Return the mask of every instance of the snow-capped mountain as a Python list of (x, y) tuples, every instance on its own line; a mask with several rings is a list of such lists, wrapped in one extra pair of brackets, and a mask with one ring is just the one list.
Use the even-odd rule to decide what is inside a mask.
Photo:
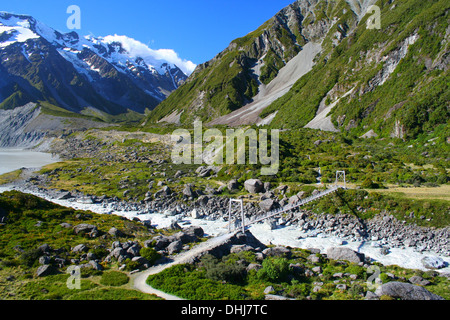
[(111, 114), (125, 113), (128, 109), (141, 113), (154, 108), (187, 79), (187, 75), (173, 62), (182, 61), (184, 70), (188, 62), (180, 60), (171, 49), (164, 52), (174, 53), (175, 59), (165, 59), (168, 55), (161, 50), (153, 50), (133, 39), (123, 36), (109, 36), (102, 38), (96, 38), (91, 36), (81, 37), (75, 32), (61, 33), (49, 27), (30, 16), (0, 12), (0, 108), (7, 109), (18, 107), (30, 102), (44, 101), (71, 111), (80, 112), (88, 108), (95, 109)]

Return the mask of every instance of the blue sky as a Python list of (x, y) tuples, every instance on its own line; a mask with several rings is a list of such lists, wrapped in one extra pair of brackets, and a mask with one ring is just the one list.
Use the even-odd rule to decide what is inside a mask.
[(29, 14), (49, 26), (62, 32), (70, 32), (65, 23), (70, 15), (65, 12), (70, 5), (78, 5), (81, 10), (81, 30), (74, 30), (83, 35), (92, 34), (96, 36), (119, 35), (125, 35), (146, 44), (153, 49), (173, 49), (183, 59), (189, 60), (197, 64), (205, 62), (227, 47), (233, 39), (243, 36), (257, 28), (294, 0), (179, 0), (161, 1), (149, 0), (145, 1), (89, 0), (15, 0), (1, 3), (0, 10), (20, 14)]

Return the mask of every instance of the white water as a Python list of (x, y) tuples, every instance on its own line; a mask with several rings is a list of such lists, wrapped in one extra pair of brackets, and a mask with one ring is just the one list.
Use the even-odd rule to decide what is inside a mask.
[(57, 162), (59, 158), (53, 158), (51, 154), (39, 152), (35, 152), (27, 150), (15, 149), (0, 149), (0, 175), (17, 170), (23, 168), (39, 168), (46, 165)]
[[(327, 249), (331, 247), (346, 247), (364, 254), (374, 260), (386, 265), (397, 265), (404, 268), (428, 271), (423, 266), (421, 260), (427, 256), (438, 256), (448, 263), (447, 267), (436, 271), (450, 273), (450, 257), (443, 256), (432, 252), (418, 252), (411, 248), (390, 248), (390, 252), (387, 256), (380, 253), (381, 241), (352, 242), (336, 237), (323, 235), (314, 230), (306, 232), (293, 226), (282, 227), (272, 230), (268, 229), (265, 224), (261, 223), (253, 225), (249, 229), (256, 238), (266, 245), (273, 244), (305, 249), (313, 248), (320, 249), (322, 253), (326, 253)], [(206, 235), (213, 236), (218, 236), (228, 232), (228, 226), (227, 222), (221, 219), (214, 221), (209, 221), (201, 219), (195, 219), (183, 217), (181, 215), (169, 216), (159, 213), (144, 214), (134, 211), (127, 212), (121, 211), (114, 211), (110, 208), (99, 204), (84, 204), (76, 201), (64, 200), (54, 200), (42, 194), (34, 194), (60, 205), (82, 210), (89, 210), (96, 213), (103, 214), (113, 214), (125, 217), (129, 219), (137, 217), (142, 221), (150, 220), (153, 226), (160, 228), (168, 227), (172, 222), (176, 221), (180, 226), (185, 227), (192, 225), (202, 227)], [(11, 187), (0, 187), (0, 193), (11, 190)]]

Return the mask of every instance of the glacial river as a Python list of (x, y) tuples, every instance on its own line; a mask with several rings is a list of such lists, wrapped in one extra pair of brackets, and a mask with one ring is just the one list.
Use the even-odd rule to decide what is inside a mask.
[(0, 175), (17, 170), (23, 168), (39, 168), (46, 165), (60, 161), (57, 157), (53, 158), (51, 154), (39, 152), (35, 152), (27, 150), (15, 149), (0, 149)]

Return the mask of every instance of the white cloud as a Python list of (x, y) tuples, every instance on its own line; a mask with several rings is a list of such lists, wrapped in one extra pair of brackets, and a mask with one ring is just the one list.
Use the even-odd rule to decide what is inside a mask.
[(121, 43), (123, 48), (128, 52), (130, 56), (134, 58), (139, 57), (143, 58), (146, 63), (156, 68), (160, 67), (161, 64), (165, 62), (175, 65), (181, 69), (185, 74), (190, 75), (194, 70), (197, 66), (193, 62), (183, 59), (181, 59), (175, 51), (171, 49), (162, 49), (154, 50), (150, 48), (146, 45), (132, 38), (124, 36), (115, 35), (113, 36), (107, 36), (103, 38), (103, 41), (107, 43), (117, 42)]

